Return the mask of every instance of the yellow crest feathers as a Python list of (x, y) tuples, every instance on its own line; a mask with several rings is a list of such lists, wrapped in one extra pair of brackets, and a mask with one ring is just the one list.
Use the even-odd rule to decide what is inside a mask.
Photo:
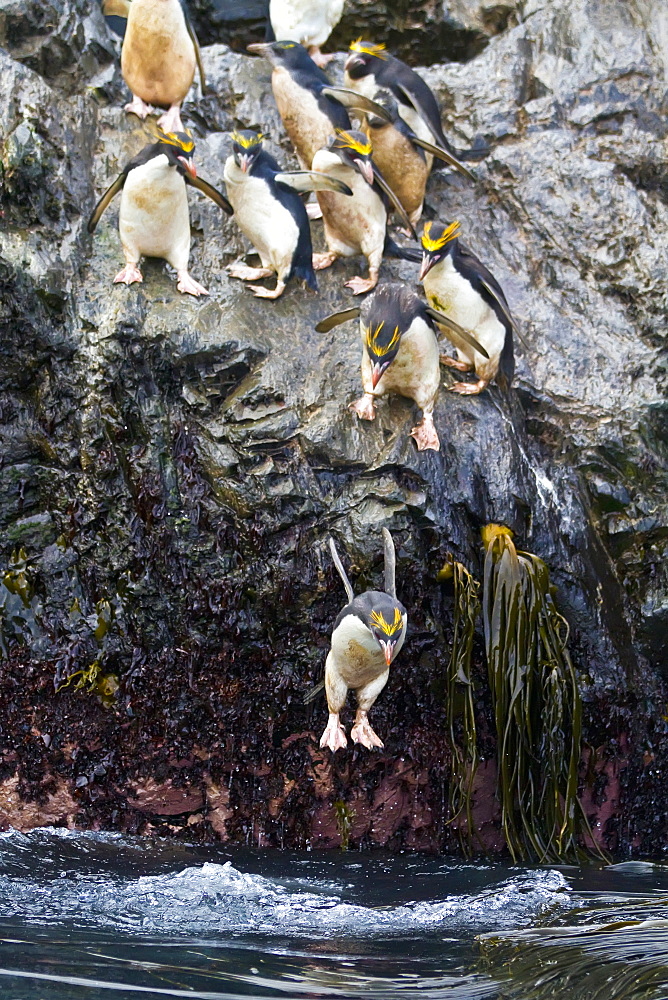
[(429, 252), (433, 252), (442, 248), (450, 241), (459, 236), (460, 225), (459, 221), (455, 221), (444, 230), (440, 237), (432, 239), (430, 236), (432, 225), (432, 221), (425, 223), (421, 242), (424, 249)]
[(242, 133), (235, 131), (231, 133), (231, 137), (234, 142), (243, 148), (251, 148), (261, 143), (265, 137), (262, 133), (254, 133), (251, 135), (245, 135)]
[(396, 327), (390, 341), (385, 345), (379, 344), (378, 339), (384, 326), (384, 320), (372, 331), (370, 327), (365, 327), (365, 339), (368, 350), (378, 357), (381, 357), (391, 352), (398, 342), (401, 336), (399, 328)]
[(192, 133), (188, 130), (185, 132), (165, 132), (158, 127), (156, 134), (162, 142), (176, 147), (187, 153), (191, 153), (195, 147), (195, 143), (192, 137)]
[(365, 41), (360, 37), (350, 44), (349, 48), (351, 52), (359, 53), (374, 56), (381, 59), (386, 59), (387, 57), (384, 51), (386, 47), (384, 43), (375, 44)]
[(363, 143), (354, 136), (344, 130), (336, 129), (336, 133), (339, 140), (339, 145), (346, 148), (350, 148), (363, 155), (369, 155), (372, 151), (371, 141), (367, 138), (367, 142)]
[(393, 634), (401, 628), (403, 623), (401, 613), (398, 608), (395, 608), (393, 623), (388, 623), (381, 612), (371, 611), (370, 619), (372, 623), (382, 630), (385, 634), (389, 636)]

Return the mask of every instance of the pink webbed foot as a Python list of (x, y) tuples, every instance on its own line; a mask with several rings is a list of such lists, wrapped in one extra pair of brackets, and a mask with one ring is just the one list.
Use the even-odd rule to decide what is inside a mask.
[(247, 265), (240, 261), (236, 261), (226, 266), (230, 277), (246, 281), (255, 280), (259, 280), (263, 278), (271, 277), (274, 272), (271, 268), (255, 267)]
[(349, 405), (349, 409), (356, 414), (361, 419), (372, 421), (375, 419), (375, 405), (373, 395), (365, 393), (363, 397)]
[(328, 722), (320, 740), (320, 748), (327, 746), (333, 753), (337, 750), (346, 748), (347, 742), (345, 731), (339, 720), (338, 714), (330, 714)]
[(177, 288), (179, 292), (192, 295), (198, 297), (203, 295), (208, 296), (209, 294), (208, 290), (192, 278), (189, 274), (187, 270), (177, 272)]
[(473, 365), (468, 362), (463, 362), (448, 355), (440, 355), (439, 359), (440, 363), (450, 368), (463, 372), (469, 372), (473, 370)]
[(337, 258), (337, 254), (333, 252), (324, 252), (320, 253), (314, 253), (312, 257), (312, 265), (315, 271), (322, 270), (332, 265)]
[(480, 379), (477, 383), (457, 382), (450, 386), (450, 391), (463, 395), (476, 395), (481, 393), (489, 384), (489, 380)]
[(425, 414), (421, 422), (416, 427), (411, 430), (411, 436), (413, 436), (416, 442), (418, 450), (431, 450), (440, 451), (440, 442), (431, 416)]
[(157, 124), (165, 133), (174, 132), (184, 132), (185, 130), (181, 119), (180, 110), (180, 103), (171, 106), (158, 120)]
[(322, 218), (322, 210), (318, 202), (310, 202), (306, 204), (306, 208), (307, 216), (311, 221), (317, 220)]
[(368, 721), (367, 713), (360, 710), (357, 713), (355, 724), (351, 731), (351, 737), (353, 742), (361, 744), (368, 749), (375, 747), (383, 748), (384, 744), (375, 733)]
[(316, 64), (321, 69), (328, 65), (336, 57), (336, 53), (330, 54), (323, 54), (318, 46), (315, 46), (309, 49), (309, 54), (311, 58)]
[(125, 105), (124, 110), (128, 113), (133, 113), (143, 120), (150, 114), (154, 113), (155, 110), (152, 105), (146, 103), (139, 97), (133, 94), (133, 98), (131, 102)]
[(354, 277), (344, 284), (345, 286), (351, 289), (354, 295), (359, 295), (368, 292), (375, 288), (378, 282), (378, 274), (365, 279), (358, 276)]
[(286, 286), (285, 282), (278, 280), (276, 286), (273, 290), (265, 288), (262, 286), (250, 285), (249, 287), (253, 292), (256, 297), (274, 300), (281, 296)]
[(143, 282), (143, 277), (139, 268), (136, 263), (126, 263), (125, 267), (118, 273), (114, 279), (114, 283), (124, 283), (127, 285), (137, 282)]

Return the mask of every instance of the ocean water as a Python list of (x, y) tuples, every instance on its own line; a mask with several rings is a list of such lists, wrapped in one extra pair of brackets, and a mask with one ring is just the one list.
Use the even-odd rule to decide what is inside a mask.
[(489, 998), (596, 1000), (665, 1000), (668, 996), (668, 868), (639, 862), (592, 868), (517, 867), (495, 863), (465, 863), (446, 858), (350, 852), (270, 852), (194, 847), (142, 838), (49, 829), (0, 835), (0, 1000), (132, 1000), (171, 997), (229, 1000), (239, 998), (443, 998), (454, 1000)]

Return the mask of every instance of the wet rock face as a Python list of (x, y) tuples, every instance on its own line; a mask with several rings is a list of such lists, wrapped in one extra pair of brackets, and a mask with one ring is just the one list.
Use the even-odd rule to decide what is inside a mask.
[[(406, 399), (383, 400), (375, 424), (361, 423), (347, 409), (359, 392), (360, 341), (355, 323), (316, 335), (317, 319), (352, 302), (343, 282), (363, 267), (356, 259), (319, 274), (319, 295), (292, 286), (276, 304), (257, 300), (223, 268), (249, 247), (213, 203), (191, 192), (192, 272), (212, 293), (202, 302), (179, 295), (164, 263), (145, 261), (143, 285), (112, 286), (121, 258), (115, 201), (91, 239), (84, 226), (96, 199), (147, 138), (138, 121), (123, 114), (110, 37), (96, 15), (79, 22), (77, 5), (55, 3), (51, 18), (30, 7), (19, 33), (15, 4), (0, 4), (1, 59), (0, 402), (0, 552), (4, 577), (1, 660), (3, 823), (43, 814), (49, 821), (237, 840), (278, 846), (337, 845), (347, 830), (351, 843), (434, 849), (448, 842), (443, 789), (449, 767), (442, 684), (452, 630), (451, 595), (435, 576), (449, 551), (481, 577), (479, 528), (500, 520), (551, 566), (560, 610), (568, 620), (588, 714), (587, 803), (609, 843), (649, 851), (665, 841), (662, 773), (666, 755), (662, 703), (668, 617), (665, 369), (662, 365), (668, 272), (664, 15), (657, 4), (531, 2), (502, 15), (499, 5), (411, 5), (415, 24), (480, 33), (485, 46), (464, 64), (431, 65), (422, 72), (441, 99), (447, 136), (462, 149), (481, 136), (491, 153), (475, 167), (477, 186), (442, 171), (429, 180), (426, 217), (461, 221), (467, 242), (500, 279), (523, 332), (514, 389), (466, 399), (448, 393), (446, 372), (435, 416), (442, 451), (418, 453), (408, 434), (418, 415)], [(317, 750), (326, 715), (324, 701), (304, 708), (302, 693), (321, 678), (332, 622), (345, 600), (325, 544), (334, 533), (357, 590), (381, 584), (383, 525), (397, 541), (399, 595), (409, 610), (410, 636), (372, 713), (385, 752)], [(269, 132), (272, 152), (294, 165), (270, 93), (268, 67), (204, 34), (207, 76), (214, 93), (184, 109), (196, 133), (199, 174), (220, 189), (234, 121)], [(476, 816), (486, 844), (499, 844), (491, 792), (494, 748), (480, 644), (475, 665), (482, 757)], [(376, 40), (396, 38), (399, 6), (357, 3), (348, 7), (344, 25), (372, 9)], [(416, 265), (387, 260), (383, 278), (416, 282)]]

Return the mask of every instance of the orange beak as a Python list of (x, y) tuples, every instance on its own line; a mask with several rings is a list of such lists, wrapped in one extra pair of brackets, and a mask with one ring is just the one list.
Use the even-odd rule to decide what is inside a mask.
[(419, 274), (419, 281), (422, 281), (431, 268), (435, 262), (428, 254), (424, 254), (422, 260), (421, 266)]
[(192, 178), (196, 178), (197, 174), (196, 167), (192, 159), (187, 159), (184, 157), (178, 157), (179, 160), (183, 165), (187, 172)]
[(388, 667), (391, 665), (394, 648), (395, 644), (391, 642), (387, 642), (384, 646), (384, 650), (385, 660)]
[(383, 374), (387, 366), (381, 365), (378, 361), (373, 366), (371, 375), (372, 379), (372, 387), (375, 389)]
[(358, 160), (357, 164), (362, 175), (369, 185), (373, 186), (375, 179), (373, 166), (370, 160)]

